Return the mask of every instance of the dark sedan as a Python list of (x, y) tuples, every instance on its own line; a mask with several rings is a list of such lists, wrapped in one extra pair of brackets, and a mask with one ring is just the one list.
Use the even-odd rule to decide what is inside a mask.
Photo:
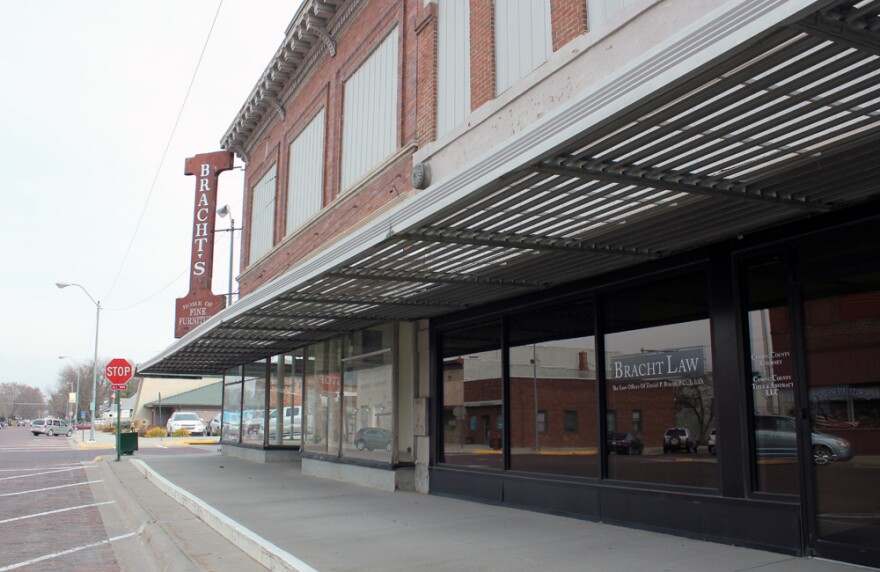
[(366, 449), (371, 451), (377, 449), (391, 451), (392, 441), (391, 433), (381, 428), (363, 428), (356, 432), (354, 440), (354, 445), (358, 450), (362, 450)]
[(625, 454), (630, 455), (643, 453), (644, 447), (643, 443), (636, 435), (629, 433), (612, 433), (608, 435), (607, 444), (608, 453), (613, 452), (619, 454)]

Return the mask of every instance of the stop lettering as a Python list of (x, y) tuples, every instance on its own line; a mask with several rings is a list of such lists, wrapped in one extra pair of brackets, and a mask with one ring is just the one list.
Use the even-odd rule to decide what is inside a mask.
[(133, 371), (133, 367), (127, 360), (120, 358), (115, 358), (109, 362), (105, 369), (105, 376), (112, 384), (124, 384), (132, 377)]

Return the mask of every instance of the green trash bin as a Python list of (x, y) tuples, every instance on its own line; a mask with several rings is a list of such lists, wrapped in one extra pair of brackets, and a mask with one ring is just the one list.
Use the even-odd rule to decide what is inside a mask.
[(123, 455), (131, 455), (138, 450), (138, 433), (135, 432), (119, 433), (120, 443), (120, 449), (119, 453)]

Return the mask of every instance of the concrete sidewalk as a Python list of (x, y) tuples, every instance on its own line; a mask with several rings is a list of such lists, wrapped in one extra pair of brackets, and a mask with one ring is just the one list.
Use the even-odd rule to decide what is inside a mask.
[(441, 497), (398, 492), (389, 493), (340, 482), (301, 475), (298, 462), (263, 464), (223, 456), (216, 452), (167, 456), (145, 454), (116, 460), (105, 454), (108, 469), (132, 474), (132, 467), (146, 478), (142, 486), (162, 492), (181, 504), (251, 557), (271, 570), (326, 571), (480, 570), (509, 572), (520, 571), (674, 571), (851, 572), (859, 567), (689, 539), (551, 515)]

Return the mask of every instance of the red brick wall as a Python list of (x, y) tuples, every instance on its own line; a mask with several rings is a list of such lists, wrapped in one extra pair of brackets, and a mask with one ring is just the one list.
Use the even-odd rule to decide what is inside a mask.
[(418, 13), (416, 31), (418, 38), (417, 75), (412, 79), (417, 82), (417, 135), (420, 145), (432, 141), (436, 138), (437, 80), (437, 4), (429, 4)]
[(587, 8), (585, 0), (550, 0), (551, 6), (552, 36), (552, 48), (555, 52), (562, 46), (578, 36), (587, 33)]
[(494, 29), (494, 7), (493, 0), (470, 0), (471, 90), (471, 108), (473, 111), (496, 96), (495, 38)]
[[(333, 203), (340, 194), (340, 165), (342, 157), (342, 141), (344, 82), (396, 25), (399, 35), (401, 77), (399, 84), (398, 142), (400, 146), (416, 140), (419, 118), (417, 101), (418, 47), (416, 27), (430, 17), (430, 11), (423, 9), (423, 0), (369, 0), (353, 17), (336, 39), (336, 57), (325, 52), (291, 98), (285, 102), (286, 120), (274, 112), (259, 137), (248, 149), (250, 162), (247, 166), (244, 199), (244, 228), (241, 245), (242, 273), (239, 277), (240, 293), (244, 296), (342, 235), (399, 196), (412, 191), (410, 180), (411, 158), (405, 157), (351, 196)], [(309, 226), (256, 265), (252, 265), (248, 257), (252, 194), (252, 188), (271, 164), (277, 161), (277, 177), (275, 245), (287, 237), (286, 220), (289, 145), (321, 107), (325, 107), (327, 126), (325, 137), (324, 208)], [(422, 33), (436, 35), (423, 27)]]

